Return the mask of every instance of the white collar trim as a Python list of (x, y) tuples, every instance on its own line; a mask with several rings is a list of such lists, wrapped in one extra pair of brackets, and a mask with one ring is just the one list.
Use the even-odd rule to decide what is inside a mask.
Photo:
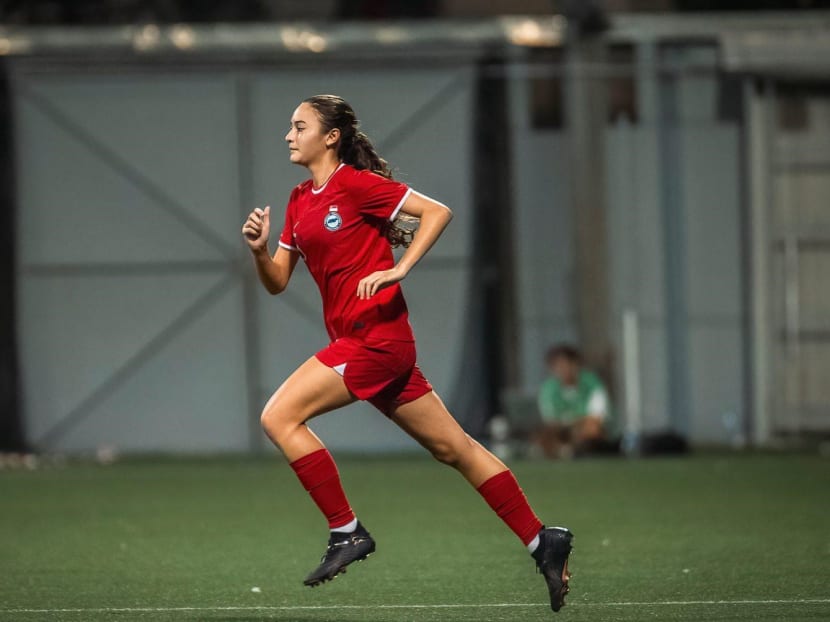
[(316, 195), (324, 191), (328, 184), (340, 169), (345, 166), (345, 163), (341, 163), (331, 174), (324, 184), (319, 188), (315, 189), (312, 185), (311, 192)]

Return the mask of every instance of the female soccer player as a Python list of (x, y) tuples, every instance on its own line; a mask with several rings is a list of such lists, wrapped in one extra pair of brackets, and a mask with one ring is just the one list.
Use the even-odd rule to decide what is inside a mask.
[[(528, 548), (548, 585), (552, 610), (559, 610), (569, 589), (567, 563), (573, 535), (565, 528), (545, 528), (532, 510), (513, 474), (502, 462), (464, 432), (440, 400), (416, 364), (415, 344), (400, 283), (436, 241), (453, 216), (448, 207), (393, 180), (386, 162), (376, 152), (367, 136), (358, 130), (359, 123), (351, 106), (336, 95), (318, 95), (304, 100), (294, 111), (286, 138), (291, 162), (307, 167), (312, 177), (292, 190), (278, 247), (273, 255), (269, 252), (270, 208), (253, 210), (241, 229), (251, 251), (259, 279), (269, 292), (276, 295), (284, 290), (301, 255), (321, 292), (326, 327), (332, 343), (302, 364), (275, 392), (262, 411), (261, 423), (268, 437), (281, 449), (300, 481), (329, 522), (330, 539), (321, 563), (303, 582), (312, 587), (334, 578), (353, 562), (364, 559), (376, 549), (374, 540), (357, 519), (342, 488), (336, 464), (322, 442), (305, 424), (312, 418), (358, 400), (367, 400), (427, 449), (438, 460), (457, 469)], [(421, 221), (413, 238), (401, 225), (402, 219)], [(408, 246), (395, 264), (391, 244)]]

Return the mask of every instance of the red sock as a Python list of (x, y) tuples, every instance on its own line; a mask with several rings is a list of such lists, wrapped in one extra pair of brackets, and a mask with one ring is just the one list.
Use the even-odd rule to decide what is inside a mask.
[(524, 493), (510, 470), (506, 470), (492, 477), (486, 481), (477, 489), (488, 504), (516, 535), (527, 545), (534, 539), (543, 525), (531, 508)]
[(289, 464), (297, 475), (304, 488), (309, 492), (312, 498), (327, 519), (331, 530), (350, 523), (355, 517), (343, 490), (336, 465), (327, 449), (319, 449)]

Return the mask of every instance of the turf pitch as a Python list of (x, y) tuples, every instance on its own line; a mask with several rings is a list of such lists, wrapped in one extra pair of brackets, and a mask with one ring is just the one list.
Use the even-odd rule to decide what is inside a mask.
[(31, 471), (0, 471), (0, 620), (36, 621), (156, 620), (354, 622), (535, 620), (830, 620), (830, 460), (814, 455), (706, 455), (680, 459), (575, 461), (569, 463), (517, 462), (511, 465), (540, 516), (550, 524), (567, 524), (575, 532), (572, 591), (559, 615), (549, 611), (544, 584), (523, 547), (454, 471), (421, 457), (338, 458), (342, 475), (354, 508), (378, 542), (378, 553), (329, 584), (311, 590), (301, 582), (322, 554), (327, 536), (324, 522), (282, 459), (132, 459), (106, 467), (86, 463)]

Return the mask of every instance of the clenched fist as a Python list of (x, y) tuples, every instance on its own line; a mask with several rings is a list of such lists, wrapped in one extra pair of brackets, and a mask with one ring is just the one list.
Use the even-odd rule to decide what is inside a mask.
[(248, 245), (252, 251), (261, 251), (266, 249), (270, 232), (270, 206), (266, 206), (264, 210), (259, 208), (254, 209), (249, 215), (242, 228), (243, 235)]

